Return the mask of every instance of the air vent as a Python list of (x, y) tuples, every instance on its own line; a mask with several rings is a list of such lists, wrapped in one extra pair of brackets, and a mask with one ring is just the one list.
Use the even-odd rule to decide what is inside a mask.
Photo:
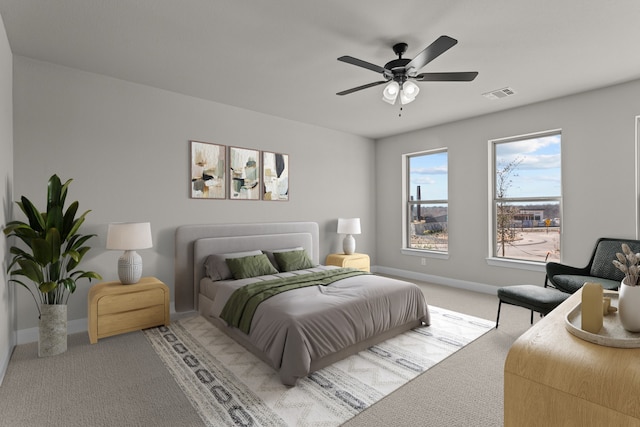
[(485, 93), (482, 95), (485, 97), (492, 100), (499, 99), (514, 95), (516, 93), (513, 89), (509, 87), (504, 88)]

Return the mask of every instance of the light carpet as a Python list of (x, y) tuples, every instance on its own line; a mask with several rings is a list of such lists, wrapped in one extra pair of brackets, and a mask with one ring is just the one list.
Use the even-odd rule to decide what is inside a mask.
[(276, 372), (201, 316), (196, 316), (179, 320), (170, 325), (146, 330), (145, 335), (207, 426), (338, 426), (493, 328), (493, 323), (486, 320), (436, 307), (430, 305), (431, 325), (411, 330), (320, 370), (299, 381), (295, 388), (282, 385)]

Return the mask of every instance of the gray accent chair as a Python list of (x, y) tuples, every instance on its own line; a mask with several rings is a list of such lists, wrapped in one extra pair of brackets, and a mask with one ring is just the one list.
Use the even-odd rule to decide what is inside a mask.
[(582, 268), (573, 267), (558, 263), (552, 262), (546, 263), (546, 268), (545, 287), (550, 286), (567, 293), (574, 293), (580, 289), (586, 282), (600, 283), (604, 289), (611, 290), (617, 290), (625, 275), (613, 265), (612, 261), (616, 259), (616, 253), (622, 252), (621, 244), (626, 243), (634, 253), (640, 252), (640, 240), (635, 240), (612, 238), (599, 238), (587, 266)]

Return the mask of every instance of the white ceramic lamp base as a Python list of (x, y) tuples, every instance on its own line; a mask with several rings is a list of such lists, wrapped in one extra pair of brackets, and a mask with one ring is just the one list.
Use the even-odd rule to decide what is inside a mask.
[(350, 255), (354, 253), (356, 248), (356, 243), (354, 237), (350, 234), (344, 238), (343, 243), (343, 250), (345, 254)]
[(118, 273), (119, 279), (122, 284), (134, 284), (138, 282), (142, 275), (142, 260), (139, 254), (133, 250), (126, 250), (118, 261)]

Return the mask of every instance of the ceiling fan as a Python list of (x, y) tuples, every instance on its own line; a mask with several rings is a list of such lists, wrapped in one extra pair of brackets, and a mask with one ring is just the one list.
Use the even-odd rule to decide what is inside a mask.
[(445, 35), (442, 35), (413, 59), (401, 58), (409, 46), (405, 43), (398, 43), (393, 46), (393, 50), (398, 58), (389, 62), (383, 67), (349, 56), (342, 56), (337, 60), (371, 70), (382, 74), (383, 80), (360, 86), (336, 93), (339, 95), (346, 95), (364, 89), (388, 83), (383, 92), (383, 101), (394, 104), (399, 95), (401, 104), (406, 104), (412, 102), (419, 92), (419, 87), (411, 80), (420, 81), (473, 81), (479, 72), (451, 72), (417, 73), (420, 69), (452, 47), (457, 44), (457, 40)]

